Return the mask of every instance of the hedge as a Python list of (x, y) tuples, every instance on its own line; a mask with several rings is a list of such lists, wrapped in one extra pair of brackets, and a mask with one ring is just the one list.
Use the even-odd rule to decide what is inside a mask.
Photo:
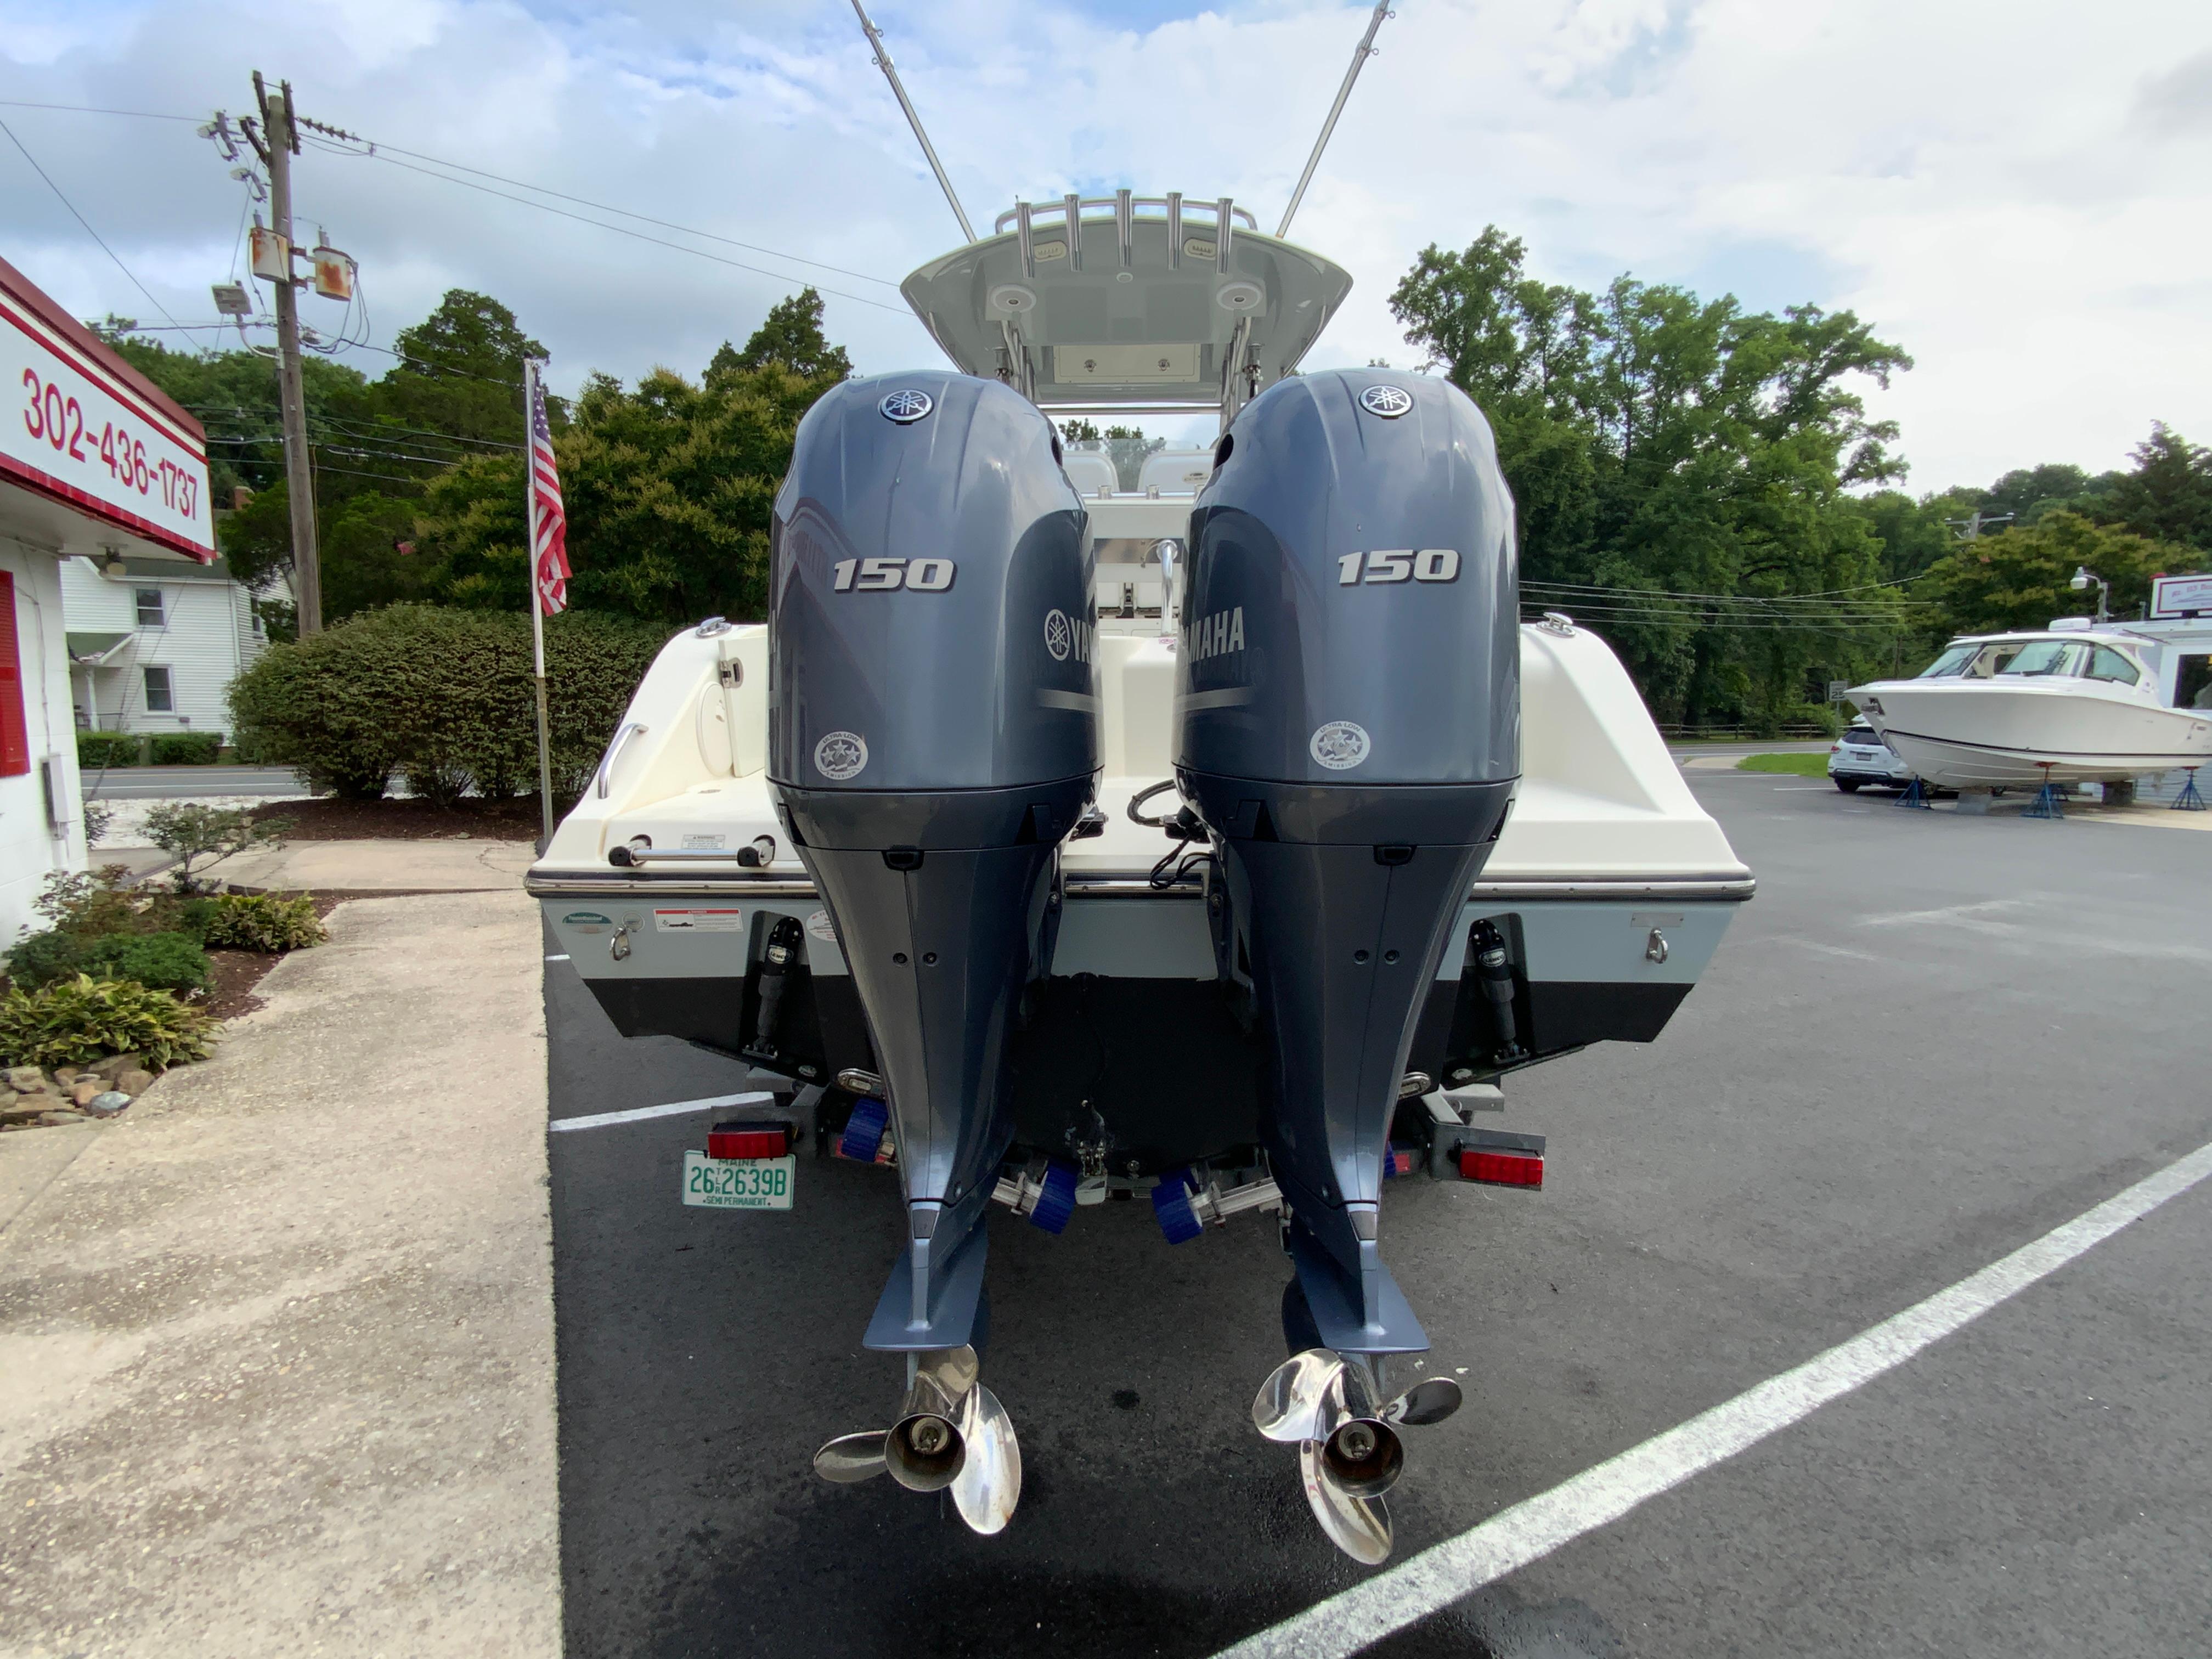
[(214, 732), (180, 732), (156, 734), (151, 739), (151, 760), (155, 765), (191, 765), (215, 763), (223, 745), (223, 734)]
[(136, 765), (139, 749), (139, 738), (136, 734), (94, 731), (77, 732), (76, 738), (77, 757), (80, 768), (94, 769)]
[[(529, 620), (509, 613), (403, 604), (358, 615), (315, 636), (272, 646), (231, 685), (229, 698), (240, 752), (305, 771), (313, 784), (352, 799), (375, 799), (399, 775), (416, 795), (448, 803), (470, 789), (493, 799), (526, 793), (537, 781), (535, 709)], [(554, 787), (569, 798), (580, 794), (629, 698), (667, 636), (660, 625), (600, 614), (568, 612), (548, 620), (546, 631)]]

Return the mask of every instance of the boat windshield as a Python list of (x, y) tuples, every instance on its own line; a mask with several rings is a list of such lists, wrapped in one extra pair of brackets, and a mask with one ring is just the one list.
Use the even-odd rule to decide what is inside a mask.
[(1978, 647), (1970, 645), (1954, 645), (1946, 649), (1936, 660), (1922, 671), (1917, 678), (1945, 678), (1962, 675), (1976, 656)]
[(2039, 641), (2024, 645), (2010, 661), (1996, 671), (1998, 676), (2069, 678), (2079, 676), (2087, 651), (2081, 643), (2059, 641)]

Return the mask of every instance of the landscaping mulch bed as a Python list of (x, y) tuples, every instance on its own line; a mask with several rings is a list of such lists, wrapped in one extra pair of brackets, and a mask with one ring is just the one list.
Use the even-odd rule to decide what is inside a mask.
[[(197, 1006), (218, 1018), (231, 1019), (265, 1006), (255, 990), (261, 980), (286, 954), (228, 949), (210, 949), (206, 953), (213, 973), (214, 989)], [(313, 900), (317, 918), (326, 921), (331, 912), (348, 897), (368, 896), (362, 893), (314, 892), (306, 895)]]
[(535, 795), (495, 802), (468, 797), (447, 807), (411, 798), (357, 801), (330, 796), (275, 801), (254, 806), (254, 817), (263, 820), (288, 819), (284, 839), (297, 841), (382, 839), (471, 839), (532, 842), (542, 833), (541, 808)]

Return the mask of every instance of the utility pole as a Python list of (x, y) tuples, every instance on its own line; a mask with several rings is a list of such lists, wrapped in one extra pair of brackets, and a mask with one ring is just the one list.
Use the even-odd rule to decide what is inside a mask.
[(293, 564), (299, 633), (303, 636), (322, 632), (322, 608), (317, 531), (301, 365), (297, 288), (300, 280), (291, 273), (294, 248), (290, 159), (301, 150), (289, 82), (284, 81), (272, 98), (258, 70), (252, 77), (261, 114), (261, 133), (249, 133), (270, 173), (272, 228), (281, 244), (283, 274), (274, 281), (278, 340), (280, 392), (293, 547)]

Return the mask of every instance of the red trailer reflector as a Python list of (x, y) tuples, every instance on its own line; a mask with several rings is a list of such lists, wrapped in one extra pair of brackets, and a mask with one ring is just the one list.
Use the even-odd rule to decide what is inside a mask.
[(1542, 1188), (1545, 1162), (1541, 1154), (1463, 1147), (1460, 1153), (1460, 1173), (1463, 1178), (1479, 1182), (1535, 1188)]
[(789, 1135), (786, 1127), (736, 1124), (713, 1126), (708, 1135), (708, 1157), (718, 1160), (742, 1160), (783, 1158), (789, 1151)]

